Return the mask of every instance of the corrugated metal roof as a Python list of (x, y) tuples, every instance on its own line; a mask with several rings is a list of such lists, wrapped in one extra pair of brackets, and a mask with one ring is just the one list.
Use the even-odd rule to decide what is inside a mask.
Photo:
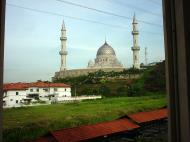
[(141, 112), (133, 114), (128, 115), (129, 118), (138, 123), (150, 122), (151, 121), (162, 119), (167, 118), (167, 111), (169, 111), (165, 108), (163, 109), (156, 110), (145, 112)]
[(145, 112), (141, 112), (125, 116), (120, 119), (112, 121), (94, 124), (90, 125), (86, 125), (78, 127), (70, 128), (63, 129), (51, 132), (48, 136), (40, 138), (35, 141), (31, 141), (34, 142), (74, 142), (86, 140), (95, 138), (103, 136), (117, 133), (122, 132), (129, 132), (132, 130), (137, 129), (141, 127), (136, 123), (141, 123), (159, 120), (162, 119), (167, 118), (167, 109), (165, 108), (163, 109), (156, 110)]
[(58, 142), (73, 142), (90, 139), (115, 133), (131, 130), (138, 128), (139, 128), (139, 126), (135, 124), (128, 120), (129, 119), (124, 118), (124, 119), (115, 120), (113, 121), (100, 123), (91, 125), (87, 125), (73, 128), (69, 128), (55, 131), (51, 133), (55, 138)]

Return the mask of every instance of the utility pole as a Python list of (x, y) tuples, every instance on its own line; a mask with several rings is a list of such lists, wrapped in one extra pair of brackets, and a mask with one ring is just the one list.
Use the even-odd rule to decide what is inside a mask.
[(149, 64), (148, 63), (147, 54), (147, 47), (145, 47), (145, 65)]

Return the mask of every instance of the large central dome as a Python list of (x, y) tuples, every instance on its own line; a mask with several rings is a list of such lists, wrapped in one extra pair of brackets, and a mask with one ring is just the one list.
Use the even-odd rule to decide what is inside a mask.
[(99, 48), (97, 52), (97, 56), (102, 55), (115, 55), (115, 52), (113, 48), (105, 41), (105, 43)]
[(94, 61), (93, 63), (93, 61), (89, 61), (88, 66), (88, 68), (101, 68), (99, 69), (104, 68), (123, 68), (123, 66), (117, 59), (114, 49), (105, 41), (105, 43), (98, 49), (96, 57)]

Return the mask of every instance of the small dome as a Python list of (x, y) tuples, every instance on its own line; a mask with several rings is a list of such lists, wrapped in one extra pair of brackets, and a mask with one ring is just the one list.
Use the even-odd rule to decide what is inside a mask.
[(102, 55), (115, 55), (115, 52), (113, 48), (108, 44), (107, 44), (106, 40), (104, 44), (105, 45), (103, 45), (99, 48), (97, 52), (97, 56)]

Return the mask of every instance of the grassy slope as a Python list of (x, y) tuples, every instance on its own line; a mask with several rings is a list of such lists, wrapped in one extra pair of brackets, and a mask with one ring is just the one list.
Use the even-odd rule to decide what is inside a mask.
[(133, 81), (134, 83), (134, 79), (116, 79), (114, 80), (109, 81), (111, 80), (108, 81), (108, 82), (101, 84), (102, 83), (92, 84), (85, 84), (78, 86), (76, 91), (77, 91), (78, 94), (86, 95), (84, 94), (82, 94), (82, 90), (85, 90), (90, 88), (93, 89), (97, 90), (103, 85), (107, 86), (108, 88), (109, 86), (110, 92), (113, 96), (114, 93), (116, 96), (117, 92), (117, 89), (120, 87), (122, 87), (132, 83)]
[(51, 130), (54, 130), (67, 127), (71, 127), (78, 126), (84, 124), (90, 124), (99, 122), (112, 120), (117, 118), (125, 114), (152, 109), (159, 108), (165, 106), (166, 102), (165, 95), (154, 94), (150, 96), (134, 97), (129, 97), (107, 98), (99, 100), (90, 101), (86, 101), (78, 103), (66, 104), (59, 104), (44, 106), (40, 106), (24, 108), (6, 109), (3, 113), (4, 117), (3, 121), (4, 135), (4, 141), (12, 141), (10, 142), (18, 141), (35, 138), (40, 136), (46, 133)]

